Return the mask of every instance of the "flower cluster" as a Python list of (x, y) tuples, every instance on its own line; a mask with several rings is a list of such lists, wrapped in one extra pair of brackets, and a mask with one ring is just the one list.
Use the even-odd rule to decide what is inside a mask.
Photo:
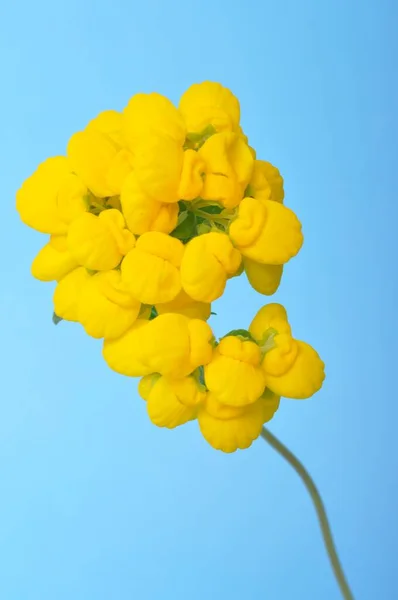
[(260, 310), (248, 330), (235, 330), (217, 342), (207, 321), (211, 313), (211, 303), (223, 295), (228, 279), (245, 273), (254, 290), (269, 296), (278, 289), (284, 265), (299, 252), (303, 241), (300, 221), (284, 203), (283, 181), (277, 168), (257, 158), (241, 128), (239, 100), (219, 83), (207, 82), (191, 86), (181, 97), (178, 108), (161, 94), (135, 94), (122, 112), (104, 111), (69, 139), (66, 155), (47, 159), (23, 184), (17, 194), (17, 209), (24, 224), (50, 236), (32, 263), (32, 275), (41, 281), (57, 281), (54, 296), (54, 318), (81, 323), (88, 335), (103, 340), (103, 355), (110, 368), (129, 377), (142, 377), (138, 390), (147, 403), (149, 418), (157, 425), (171, 428), (197, 418), (204, 437), (213, 447), (229, 452), (249, 446), (278, 408), (280, 396), (304, 398), (318, 391), (324, 378), (322, 361), (310, 346), (293, 339), (284, 308), (272, 303)]

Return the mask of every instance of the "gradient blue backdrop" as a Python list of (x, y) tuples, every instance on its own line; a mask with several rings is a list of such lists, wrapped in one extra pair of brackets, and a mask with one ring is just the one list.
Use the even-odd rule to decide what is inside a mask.
[[(307, 402), (285, 401), (270, 427), (299, 455), (314, 476), (325, 499), (340, 552), (357, 599), (363, 600), (398, 599), (397, 558), (397, 335), (396, 304), (397, 212), (396, 169), (397, 157), (397, 7), (393, 0), (240, 2), (217, 0), (134, 3), (123, 0), (24, 1), (7, 2), (0, 11), (1, 119), (0, 165), (2, 194), (0, 334), (1, 373), (0, 434), (0, 599), (5, 600), (224, 600), (337, 600), (339, 596), (323, 547), (313, 508), (299, 478), (261, 439), (248, 451), (226, 456), (211, 449), (200, 436), (195, 423), (170, 432), (150, 425), (134, 382), (110, 372), (101, 359), (100, 345), (71, 324), (52, 325), (52, 286), (33, 281), (29, 273), (31, 259), (43, 242), (41, 236), (22, 226), (14, 209), (15, 191), (41, 160), (64, 151), (68, 137), (102, 109), (121, 108), (136, 91), (160, 91), (175, 101), (189, 84), (207, 79), (221, 81), (239, 96), (244, 127), (260, 156), (277, 164), (285, 177), (287, 204), (298, 213), (305, 227), (305, 247), (289, 265), (276, 299), (286, 304), (296, 336), (312, 343), (326, 360), (328, 379), (321, 393)], [(225, 297), (217, 303), (216, 333), (247, 325), (262, 301), (241, 278), (230, 283)]]

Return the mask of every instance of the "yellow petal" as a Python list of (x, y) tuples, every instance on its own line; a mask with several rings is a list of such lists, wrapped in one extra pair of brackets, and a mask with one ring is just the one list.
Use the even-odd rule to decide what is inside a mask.
[(142, 190), (138, 184), (135, 172), (132, 172), (125, 180), (122, 188), (121, 197), (121, 204), (128, 228), (136, 235), (141, 235), (150, 231), (157, 231), (165, 233), (170, 233), (177, 226), (179, 207), (177, 203), (171, 204), (167, 204), (154, 200), (146, 193)]
[(245, 406), (254, 402), (262, 395), (265, 387), (265, 374), (261, 366), (261, 350), (254, 342), (242, 340), (235, 336), (229, 336), (222, 339), (213, 354), (212, 360), (205, 368), (205, 380), (207, 388), (211, 391), (219, 402), (236, 407)]
[(132, 295), (145, 304), (156, 304), (160, 302), (169, 302), (177, 296), (181, 289), (181, 281), (179, 268), (184, 248), (182, 243), (177, 239), (160, 232), (149, 232), (143, 234), (138, 240), (135, 248), (130, 251), (124, 259), (121, 267), (123, 280)]
[(160, 376), (150, 390), (147, 397), (147, 409), (149, 417), (154, 424), (160, 427), (174, 428), (196, 418), (198, 410), (199, 404), (204, 401), (206, 394), (203, 390), (200, 390), (199, 385), (193, 377), (187, 377), (180, 379), (172, 379)]
[(152, 93), (148, 94), (140, 93), (133, 96), (124, 110), (123, 114), (124, 136), (129, 146), (135, 151), (136, 144), (149, 135), (164, 136), (176, 141), (181, 147), (184, 143), (186, 134), (186, 130), (184, 122), (181, 116), (170, 100), (158, 93)]
[(248, 279), (252, 287), (258, 292), (265, 295), (271, 295), (275, 293), (279, 286), (283, 271), (283, 265), (267, 265), (258, 263), (248, 258), (244, 258), (243, 262), (245, 271)]
[(100, 113), (88, 123), (86, 130), (94, 130), (108, 136), (117, 146), (121, 147), (124, 145), (124, 141), (122, 133), (123, 123), (123, 117), (122, 113), (112, 110), (108, 110)]
[(103, 347), (103, 356), (109, 367), (113, 370), (120, 374), (132, 377), (139, 377), (152, 374), (154, 370), (146, 363), (147, 355), (145, 351), (145, 341), (148, 337), (147, 329), (151, 322), (146, 320), (137, 319), (131, 328), (123, 335), (116, 339), (105, 339)]
[(264, 306), (257, 312), (250, 325), (249, 330), (253, 337), (261, 344), (264, 340), (264, 335), (268, 330), (272, 329), (279, 333), (285, 333), (290, 334), (291, 332), (286, 311), (282, 305), (275, 303), (271, 303)]
[(204, 406), (199, 410), (198, 421), (202, 435), (213, 448), (228, 453), (234, 452), (238, 449), (245, 449), (251, 446), (252, 442), (259, 437), (263, 424), (272, 418), (279, 405), (279, 398), (270, 396), (261, 398), (252, 404), (243, 408), (236, 408), (224, 407), (216, 400), (212, 394), (208, 393)]
[(285, 373), (279, 377), (266, 374), (267, 387), (276, 394), (289, 398), (304, 399), (309, 397), (316, 393), (321, 387), (325, 377), (323, 362), (315, 350), (309, 345), (301, 341), (297, 341), (298, 349), (298, 354), (290, 369)]
[(148, 400), (149, 394), (156, 382), (156, 381), (162, 376), (156, 373), (152, 373), (141, 378), (138, 384), (138, 392), (142, 399), (146, 401)]
[(112, 189), (112, 194), (116, 195), (120, 195), (124, 182), (132, 171), (133, 167), (133, 157), (131, 153), (124, 149), (121, 149), (114, 157), (110, 163), (106, 175), (106, 184), (111, 191)]
[(69, 223), (79, 214), (86, 210), (85, 196), (87, 193), (87, 189), (77, 176), (71, 173), (71, 167), (66, 158), (61, 156), (57, 156), (48, 159), (39, 165), (36, 171), (23, 183), (16, 196), (16, 207), (21, 219), (26, 225), (43, 233), (61, 235), (66, 233)]
[(269, 199), (278, 202), (282, 203), (284, 198), (284, 194), (283, 179), (280, 174), (279, 170), (270, 163), (265, 161), (255, 160), (252, 177), (249, 184), (255, 198), (265, 200)]
[(92, 276), (83, 289), (78, 306), (78, 319), (85, 329), (86, 333), (95, 338), (117, 338), (124, 334), (133, 324), (137, 319), (141, 304), (129, 294), (121, 281), (121, 275), (119, 271), (107, 271), (98, 273)]
[(72, 223), (68, 232), (68, 245), (72, 254), (80, 264), (91, 270), (100, 271), (111, 270), (118, 266), (124, 256), (135, 244), (135, 239), (133, 234), (125, 228), (125, 222), (122, 213), (114, 208), (100, 212), (99, 217), (89, 213), (83, 214)]
[(181, 281), (184, 291), (192, 298), (198, 301), (210, 303), (220, 297), (224, 291), (227, 278), (237, 272), (241, 263), (241, 255), (232, 245), (227, 235), (220, 233), (212, 232), (195, 237), (186, 245), (181, 265)]
[(240, 117), (240, 108), (238, 99), (234, 96), (230, 90), (215, 82), (206, 81), (202, 83), (192, 85), (182, 96), (180, 100), (179, 107), (181, 113), (184, 119), (189, 132), (200, 132), (204, 130), (206, 126), (211, 125), (218, 131), (233, 131), (238, 130)]
[(66, 236), (51, 236), (50, 240), (39, 252), (35, 258), (31, 266), (31, 272), (34, 277), (42, 281), (58, 281), (70, 272), (78, 267), (78, 263), (68, 250), (66, 240)]
[(173, 313), (181, 314), (191, 318), (206, 320), (210, 317), (211, 309), (211, 303), (198, 302), (194, 300), (184, 292), (182, 289), (179, 294), (172, 300), (166, 303), (156, 304), (156, 309), (158, 314)]
[(201, 195), (206, 167), (204, 160), (198, 153), (191, 149), (189, 149), (184, 152), (182, 169), (178, 193), (180, 199), (188, 200), (193, 200)]
[(53, 298), (54, 306), (54, 311), (56, 315), (66, 320), (71, 321), (78, 322), (78, 306), (83, 289), (90, 277), (85, 268), (79, 267), (72, 271), (59, 281), (55, 289)]
[(295, 214), (282, 204), (268, 200), (261, 201), (254, 198), (244, 198), (239, 207), (238, 217), (231, 224), (229, 230), (230, 238), (244, 256), (263, 264), (278, 265), (286, 263), (299, 252), (303, 242), (303, 236), (301, 230), (301, 225)]

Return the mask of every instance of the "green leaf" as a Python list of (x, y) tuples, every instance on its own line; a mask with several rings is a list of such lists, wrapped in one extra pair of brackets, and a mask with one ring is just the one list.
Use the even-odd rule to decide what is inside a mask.
[(170, 235), (183, 241), (188, 240), (196, 235), (196, 219), (195, 215), (191, 212), (187, 212), (186, 215), (187, 215), (183, 220), (174, 230)]
[(217, 204), (209, 204), (209, 205), (201, 207), (201, 212), (204, 212), (210, 214), (215, 214), (217, 215), (222, 213), (224, 209), (223, 208), (223, 207)]
[(158, 313), (155, 307), (156, 306), (152, 306), (151, 312), (149, 318), (149, 320), (152, 320), (158, 316)]
[(224, 338), (230, 336), (235, 336), (240, 338), (244, 340), (248, 340), (257, 343), (256, 341), (248, 330), (242, 329), (237, 329), (231, 331), (224, 336), (222, 337)]
[(59, 325), (57, 324), (64, 320), (60, 317), (54, 312), (53, 312), (52, 321), (54, 324), (55, 325)]

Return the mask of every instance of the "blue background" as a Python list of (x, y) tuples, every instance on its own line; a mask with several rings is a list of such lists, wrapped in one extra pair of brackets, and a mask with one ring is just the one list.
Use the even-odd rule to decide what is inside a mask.
[[(41, 160), (64, 151), (68, 137), (102, 109), (121, 108), (136, 91), (160, 91), (175, 101), (189, 84), (211, 78), (229, 86), (241, 100), (243, 126), (260, 156), (278, 165), (285, 177), (286, 203), (300, 215), (306, 236), (303, 252), (288, 265), (276, 300), (286, 304), (295, 335), (315, 345), (327, 364), (327, 381), (319, 395), (305, 402), (284, 401), (270, 427), (309, 467), (325, 499), (341, 557), (357, 599), (365, 600), (397, 599), (398, 505), (396, 259), (398, 255), (396, 169), (397, 157), (397, 5), (392, 1), (244, 1), (235, 5), (225, 1), (132, 3), (125, 0), (53, 1), (5, 3), (0, 16), (0, 54), (2, 78), (0, 164), (2, 194), (0, 336), (1, 371), (0, 436), (0, 597), (5, 600), (100, 600), (205, 599), (330, 600), (339, 598), (310, 500), (295, 472), (260, 439), (250, 450), (226, 456), (215, 451), (202, 440), (195, 423), (170, 432), (151, 426), (133, 381), (110, 372), (101, 359), (100, 345), (71, 324), (52, 325), (52, 286), (34, 281), (29, 274), (30, 262), (43, 242), (41, 236), (22, 226), (14, 207), (15, 191)], [(217, 303), (214, 327), (218, 334), (247, 325), (263, 302), (242, 279), (230, 282), (227, 295)]]

